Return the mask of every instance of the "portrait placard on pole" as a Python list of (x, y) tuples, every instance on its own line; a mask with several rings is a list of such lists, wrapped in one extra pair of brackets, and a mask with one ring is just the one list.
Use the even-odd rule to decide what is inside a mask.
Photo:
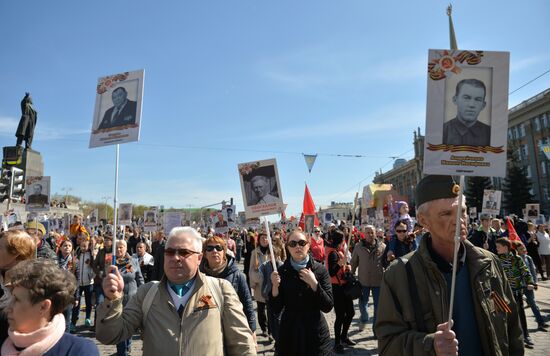
[(482, 205), (482, 213), (486, 213), (490, 214), (494, 217), (500, 213), (502, 191), (498, 190), (484, 190)]
[(277, 214), (284, 210), (284, 206), (277, 167), (275, 158), (265, 160), (238, 164), (238, 169), (241, 185), (246, 216), (248, 218), (258, 217), (266, 215)]
[(96, 99), (89, 148), (125, 143), (139, 140), (140, 130), (142, 101), (143, 95), (144, 70), (138, 70), (136, 71), (126, 72), (99, 78), (96, 90)]
[(130, 226), (132, 223), (132, 204), (130, 203), (123, 203), (119, 204), (119, 224), (122, 225)]
[(143, 224), (145, 233), (146, 232), (150, 232), (157, 231), (157, 211), (158, 210), (154, 209), (152, 210), (148, 210), (144, 212), (144, 222)]
[(430, 174), (504, 177), (506, 169), (508, 114), (508, 98), (509, 52), (470, 51), (462, 50), (430, 50), (428, 68), (426, 131), (423, 173)]
[(166, 235), (167, 236), (174, 227), (177, 227), (182, 226), (182, 214), (179, 212), (165, 212), (164, 215), (164, 231)]
[(25, 210), (29, 212), (42, 212), (50, 210), (50, 176), (29, 176), (25, 178)]

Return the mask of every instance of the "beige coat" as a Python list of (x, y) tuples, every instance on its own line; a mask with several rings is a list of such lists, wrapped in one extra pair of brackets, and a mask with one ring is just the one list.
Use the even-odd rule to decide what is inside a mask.
[(262, 275), (259, 271), (259, 267), (266, 261), (270, 260), (270, 254), (268, 249), (265, 255), (262, 253), (259, 247), (257, 247), (252, 251), (249, 272), (249, 276), (250, 286), (253, 290), (253, 295), (255, 300), (263, 303), (267, 302), (263, 296), (261, 290), (263, 280)]
[[(115, 344), (132, 336), (138, 328), (143, 328), (143, 356), (180, 355), (220, 356), (224, 355), (256, 355), (255, 344), (240, 302), (234, 289), (230, 283), (222, 279), (218, 279), (223, 294), (223, 308), (216, 307), (214, 294), (209, 290), (205, 280), (206, 276), (198, 271), (192, 294), (180, 318), (169, 294), (165, 277), (161, 281), (148, 313), (144, 325), (142, 325), (142, 303), (152, 283), (143, 284), (123, 309), (122, 299), (111, 301), (107, 300), (98, 307), (97, 313), (96, 338), (104, 344)], [(212, 296), (210, 307), (203, 302), (203, 296)]]
[(358, 277), (360, 284), (364, 287), (379, 287), (381, 284), (383, 273), (383, 268), (381, 259), (383, 255), (386, 245), (378, 240), (375, 240), (375, 245), (369, 248), (362, 241), (356, 244), (353, 251), (351, 263), (351, 269), (353, 275), (358, 267)]

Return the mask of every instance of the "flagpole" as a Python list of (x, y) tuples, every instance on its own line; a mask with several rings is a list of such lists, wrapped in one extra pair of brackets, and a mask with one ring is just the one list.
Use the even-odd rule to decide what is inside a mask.
[[(454, 305), (456, 280), (456, 276), (458, 265), (458, 253), (460, 246), (461, 223), (463, 200), (463, 192), (465, 184), (465, 176), (461, 174), (460, 181), (456, 221), (454, 241), (454, 248), (452, 270), (451, 288), (450, 293), (449, 309), (447, 329), (450, 331)], [(450, 46), (452, 50), (458, 50), (452, 17), (452, 6), (450, 3), (447, 9), (447, 15), (449, 19), (449, 24)]]
[(119, 157), (120, 145), (116, 143), (116, 148), (115, 171), (115, 179), (114, 204), (114, 215), (113, 226), (114, 230), (113, 234), (112, 257), (112, 266), (116, 265), (116, 246), (117, 238), (118, 216), (118, 187), (119, 165)]

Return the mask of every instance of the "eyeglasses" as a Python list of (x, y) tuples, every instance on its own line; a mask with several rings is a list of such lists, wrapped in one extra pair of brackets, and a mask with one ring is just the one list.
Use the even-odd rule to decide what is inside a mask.
[(211, 252), (215, 250), (219, 252), (221, 252), (223, 249), (224, 248), (220, 245), (210, 245), (206, 246), (206, 251)]
[(322, 231), (318, 230), (313, 231), (316, 233), (320, 233)]
[(408, 231), (406, 230), (396, 230), (397, 233), (405, 233)]
[(194, 254), (200, 254), (200, 252), (198, 252), (191, 250), (183, 248), (183, 249), (166, 248), (163, 253), (167, 256), (175, 256), (176, 254), (184, 258), (186, 258)]
[(294, 248), (299, 245), (301, 247), (305, 247), (308, 243), (308, 241), (307, 240), (303, 240), (295, 241), (297, 240), (292, 240), (287, 243), (288, 247)]

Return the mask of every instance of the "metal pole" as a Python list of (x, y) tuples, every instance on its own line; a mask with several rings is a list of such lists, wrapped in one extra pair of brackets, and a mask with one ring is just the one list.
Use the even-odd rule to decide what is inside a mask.
[(112, 265), (116, 265), (116, 241), (117, 237), (118, 209), (118, 186), (119, 164), (119, 144), (116, 144), (116, 150), (115, 173), (115, 180), (114, 203), (114, 209), (113, 230), (114, 228), (113, 235), (112, 258)]
[(277, 271), (277, 267), (273, 249), (273, 247), (270, 232), (269, 225), (267, 217), (265, 217), (264, 224), (266, 232), (268, 239), (270, 253), (272, 265), (274, 271)]
[(465, 182), (465, 178), (462, 174), (460, 177), (460, 186), (458, 198), (458, 204), (457, 211), (455, 232), (454, 245), (454, 251), (452, 273), (452, 278), (450, 296), (449, 312), (448, 321), (449, 325), (448, 329), (451, 330), (451, 321), (453, 312), (455, 291), (456, 277), (458, 262), (457, 264), (458, 253), (460, 246), (461, 221), (462, 215), (463, 193), (463, 189)]

